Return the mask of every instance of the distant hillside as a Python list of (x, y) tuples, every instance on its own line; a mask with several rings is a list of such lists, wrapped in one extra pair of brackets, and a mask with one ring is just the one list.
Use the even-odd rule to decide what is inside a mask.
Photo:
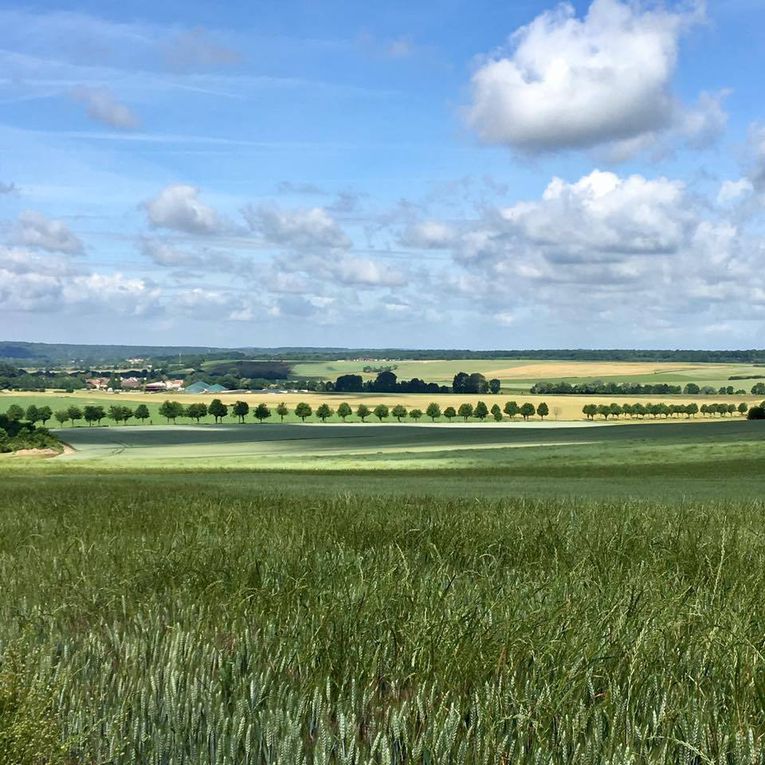
[(304, 361), (339, 360), (352, 358), (416, 360), (437, 359), (511, 359), (589, 361), (628, 361), (713, 363), (765, 363), (765, 349), (735, 350), (586, 349), (502, 349), (478, 351), (465, 349), (398, 349), (326, 347), (322, 348), (300, 347), (255, 347), (221, 348), (206, 346), (170, 346), (53, 344), (15, 341), (0, 341), (0, 359), (25, 365), (68, 364), (104, 365), (137, 358), (168, 361), (233, 360), (277, 360)]

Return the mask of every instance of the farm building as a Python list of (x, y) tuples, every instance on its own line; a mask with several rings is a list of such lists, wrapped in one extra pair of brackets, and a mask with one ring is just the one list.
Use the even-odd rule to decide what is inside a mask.
[(198, 381), (183, 389), (183, 392), (195, 394), (216, 393), (222, 393), (227, 391), (226, 388), (218, 384), (210, 384), (203, 381)]

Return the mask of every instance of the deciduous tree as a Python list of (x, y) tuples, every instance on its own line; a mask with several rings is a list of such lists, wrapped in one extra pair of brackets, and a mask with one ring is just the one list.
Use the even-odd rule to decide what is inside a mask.
[(390, 415), (390, 412), (388, 406), (384, 404), (379, 404), (374, 408), (373, 413), (378, 419), (381, 422)]
[(334, 414), (334, 410), (326, 403), (321, 403), (323, 404), (319, 405), (316, 411), (317, 416), (324, 422)]
[(441, 417), (442, 413), (439, 405), (435, 402), (430, 402), (425, 411), (426, 415), (431, 418), (434, 423), (436, 419)]
[(344, 423), (346, 418), (352, 414), (352, 410), (349, 404), (342, 402), (338, 407), (337, 413), (341, 418)]
[(295, 414), (304, 422), (307, 418), (311, 416), (313, 412), (312, 407), (308, 404), (304, 402), (297, 403), (295, 410)]
[(473, 405), (469, 403), (465, 403), (460, 405), (456, 413), (466, 421), (473, 416), (474, 410)]
[(227, 405), (223, 404), (221, 400), (216, 398), (211, 401), (208, 410), (209, 414), (213, 416), (216, 424), (222, 421), (228, 414), (228, 409)]
[(266, 419), (271, 417), (271, 411), (269, 407), (264, 403), (259, 403), (255, 408), (253, 414), (256, 419), (261, 423)]
[(402, 422), (400, 421), (407, 416), (407, 410), (405, 406), (399, 404), (392, 407), (391, 412), (392, 416), (396, 418), (398, 422)]

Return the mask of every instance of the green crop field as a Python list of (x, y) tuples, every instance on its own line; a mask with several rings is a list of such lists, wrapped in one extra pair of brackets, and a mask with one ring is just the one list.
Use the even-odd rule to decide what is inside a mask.
[(765, 422), (731, 420), (632, 424), (368, 425), (277, 424), (67, 428), (60, 430), (74, 449), (50, 459), (4, 455), (0, 461), (0, 759), (14, 765), (316, 763), (722, 763), (761, 762), (765, 756), (764, 614), (765, 610)]

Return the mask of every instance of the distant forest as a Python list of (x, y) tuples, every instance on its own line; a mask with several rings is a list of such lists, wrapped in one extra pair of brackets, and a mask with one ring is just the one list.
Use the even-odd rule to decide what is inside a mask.
[(155, 365), (162, 363), (187, 363), (198, 359), (292, 361), (337, 361), (351, 358), (375, 360), (388, 359), (404, 360), (463, 359), (481, 359), (589, 361), (622, 361), (765, 364), (765, 349), (735, 350), (568, 349), (490, 350), (478, 351), (463, 349), (434, 349), (418, 350), (389, 348), (385, 349), (282, 347), (267, 348), (257, 347), (223, 348), (199, 346), (156, 346), (53, 344), (12, 341), (0, 341), (0, 359), (30, 366), (49, 364), (79, 363), (85, 365), (113, 363), (129, 359), (151, 359)]

